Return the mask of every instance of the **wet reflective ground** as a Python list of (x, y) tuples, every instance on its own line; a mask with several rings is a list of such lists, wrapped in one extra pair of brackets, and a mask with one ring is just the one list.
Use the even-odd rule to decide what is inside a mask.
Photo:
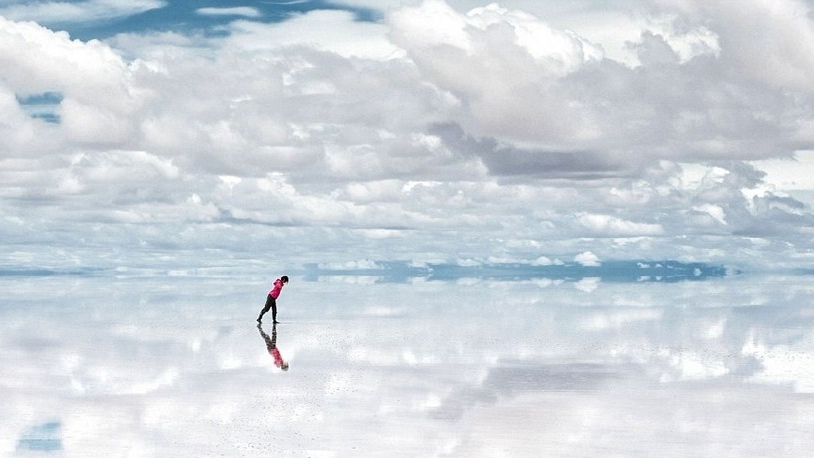
[(374, 277), (334, 276), (309, 280), (294, 277), (279, 300), (279, 326), (254, 322), (266, 296), (268, 279), (164, 277), (129, 278), (56, 276), (3, 278), (0, 288), (0, 456), (139, 457), (268, 456), (547, 457), (809, 457), (814, 445), (814, 288), (807, 276), (763, 277), (741, 275), (696, 282), (655, 283), (605, 282), (599, 277), (572, 281), (537, 279), (504, 282), (475, 279), (378, 283)]

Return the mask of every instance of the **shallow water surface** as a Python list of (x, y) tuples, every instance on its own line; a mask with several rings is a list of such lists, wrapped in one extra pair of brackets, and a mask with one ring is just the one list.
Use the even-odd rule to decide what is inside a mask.
[(665, 283), (604, 282), (599, 277), (566, 282), (538, 279), (380, 282), (370, 277), (294, 278), (279, 300), (279, 325), (255, 323), (269, 283), (261, 279), (183, 277), (27, 276), (0, 279), (0, 432), (0, 456), (141, 457), (259, 456), (650, 457), (806, 457), (814, 447), (814, 287), (808, 287), (810, 277), (757, 277), (742, 275), (702, 281)]

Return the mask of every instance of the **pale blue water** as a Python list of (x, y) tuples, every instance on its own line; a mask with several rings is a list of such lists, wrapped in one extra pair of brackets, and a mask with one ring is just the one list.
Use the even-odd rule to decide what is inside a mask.
[[(814, 292), (809, 276), (712, 276), (700, 281), (628, 281), (596, 278), (551, 279), (513, 275), (494, 275), (439, 281), (405, 275), (395, 278), (332, 274), (292, 278), (279, 302), (276, 346), (291, 369), (278, 369), (254, 320), (263, 304), (271, 278), (202, 274), (187, 276), (82, 271), (70, 273), (17, 273), (0, 280), (0, 456), (137, 457), (393, 456), (512, 457), (808, 457), (814, 448)], [(262, 330), (272, 335), (270, 322)]]

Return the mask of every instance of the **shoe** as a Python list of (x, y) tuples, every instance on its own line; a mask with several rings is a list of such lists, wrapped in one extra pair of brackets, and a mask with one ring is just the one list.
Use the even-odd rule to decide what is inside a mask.
[(259, 317), (256, 321), (259, 323), (262, 323), (261, 317), (260, 319)]
[(273, 321), (273, 324), (279, 324), (279, 321)]

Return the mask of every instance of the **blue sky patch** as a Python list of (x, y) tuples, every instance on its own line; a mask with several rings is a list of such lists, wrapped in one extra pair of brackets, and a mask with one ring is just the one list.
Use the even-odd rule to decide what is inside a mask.
[(62, 95), (57, 92), (45, 92), (43, 93), (35, 94), (24, 96), (17, 96), (18, 102), (25, 112), (33, 118), (40, 119), (46, 122), (57, 124), (61, 121), (58, 111), (59, 106), (63, 99)]
[(38, 8), (26, 8), (27, 2), (10, 3), (0, 10), (0, 14), (19, 20), (32, 20), (53, 29), (69, 31), (71, 37), (83, 40), (108, 38), (120, 33), (141, 33), (173, 31), (183, 33), (202, 33), (206, 35), (221, 33), (222, 26), (238, 19), (242, 19), (268, 23), (282, 22), (295, 15), (317, 10), (334, 10), (351, 12), (358, 21), (367, 22), (380, 20), (382, 14), (376, 10), (332, 3), (324, 0), (293, 0), (248, 2), (236, 0), (200, 1), (181, 0), (164, 2), (142, 2), (127, 9), (99, 11), (103, 6), (95, 6), (92, 2), (71, 2), (77, 11), (88, 10), (85, 14), (74, 14), (58, 15), (47, 12), (48, 3), (40, 4)]
[(17, 450), (26, 450), (50, 452), (57, 451), (62, 449), (62, 444), (60, 434), (61, 423), (57, 422), (50, 422), (37, 425), (32, 427), (27, 430), (18, 441), (17, 446)]
[(577, 281), (586, 278), (599, 278), (603, 281), (612, 282), (661, 282), (700, 281), (741, 273), (720, 265), (701, 263), (689, 263), (671, 260), (652, 262), (629, 260), (603, 262), (601, 265), (588, 266), (577, 263), (567, 263), (547, 265), (534, 265), (526, 263), (484, 263), (477, 265), (463, 265), (448, 263), (438, 263), (421, 266), (414, 266), (407, 262), (394, 261), (380, 262), (374, 267), (352, 268), (333, 268), (310, 264), (306, 266), (306, 278), (314, 280), (319, 277), (342, 276), (370, 276), (379, 278), (382, 282), (406, 282), (414, 278), (424, 278), (437, 281), (453, 281), (464, 278), (504, 281), (520, 281), (546, 278), (552, 280)]

